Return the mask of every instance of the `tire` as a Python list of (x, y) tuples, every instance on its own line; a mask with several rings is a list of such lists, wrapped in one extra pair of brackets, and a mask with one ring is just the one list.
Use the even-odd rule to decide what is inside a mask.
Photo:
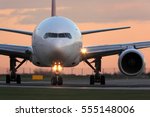
[(10, 75), (11, 81), (16, 81), (17, 79), (17, 75), (15, 73), (11, 73)]
[(57, 84), (59, 85), (63, 85), (63, 78), (60, 76), (58, 76), (58, 80)]
[(101, 80), (100, 84), (101, 82), (101, 85), (105, 85), (105, 76), (102, 75), (100, 80)]
[(51, 81), (51, 85), (55, 85), (53, 86), (57, 85), (57, 77), (52, 77)]
[(10, 75), (6, 75), (6, 84), (10, 84)]
[(21, 84), (21, 76), (19, 75), (18, 74), (16, 80), (17, 84)]
[(90, 78), (90, 85), (94, 85), (95, 83), (94, 75), (91, 75)]

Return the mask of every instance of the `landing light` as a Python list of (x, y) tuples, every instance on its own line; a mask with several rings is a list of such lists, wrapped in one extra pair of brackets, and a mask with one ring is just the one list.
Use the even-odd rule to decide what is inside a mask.
[(82, 54), (86, 54), (87, 53), (87, 49), (86, 48), (82, 48), (81, 51)]
[(62, 66), (60, 65), (58, 65), (58, 71), (62, 71)]
[(52, 68), (53, 71), (57, 71), (57, 65), (54, 65)]
[(63, 68), (62, 67), (59, 62), (58, 65), (56, 62), (55, 64), (52, 68), (53, 71), (56, 72), (61, 72)]

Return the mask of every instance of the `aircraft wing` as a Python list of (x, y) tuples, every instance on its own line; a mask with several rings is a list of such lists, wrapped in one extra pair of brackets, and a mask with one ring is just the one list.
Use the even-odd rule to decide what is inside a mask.
[(109, 56), (112, 55), (119, 54), (123, 51), (129, 48), (133, 48), (138, 49), (146, 48), (150, 47), (150, 41), (148, 41), (144, 42), (131, 43), (123, 44), (119, 44), (111, 45), (97, 46), (93, 46), (85, 47), (86, 51), (87, 51), (85, 55), (83, 56), (83, 60), (85, 59), (89, 59), (97, 57)]
[(84, 35), (95, 33), (104, 32), (113, 31), (117, 30), (121, 30), (130, 28), (132, 27), (121, 27), (117, 28), (112, 28), (104, 29), (94, 30), (82, 31), (81, 34)]
[(0, 31), (4, 31), (9, 32), (21, 34), (32, 36), (33, 32), (20, 30), (17, 30), (5, 28), (0, 28)]
[[(82, 31), (81, 34), (84, 35), (95, 33), (102, 32), (113, 31), (117, 30), (121, 30), (131, 28), (129, 27), (121, 27), (117, 28), (112, 28), (104, 29), (94, 30)], [(6, 28), (0, 28), (0, 31), (4, 31), (9, 32), (21, 34), (32, 36), (33, 34), (34, 33), (30, 31), (18, 30)]]
[(22, 58), (25, 59), (29, 60), (31, 58), (32, 52), (32, 47), (28, 46), (18, 46), (14, 45), (0, 44), (0, 54), (3, 55), (14, 57)]

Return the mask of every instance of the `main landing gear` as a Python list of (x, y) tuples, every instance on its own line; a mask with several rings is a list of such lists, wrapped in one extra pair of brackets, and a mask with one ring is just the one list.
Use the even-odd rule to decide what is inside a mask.
[(101, 73), (101, 59), (103, 58), (100, 57), (98, 57), (94, 59), (96, 60), (92, 61), (95, 63), (95, 67), (93, 67), (89, 61), (85, 60), (86, 63), (94, 70), (95, 74), (90, 76), (90, 85), (94, 85), (96, 83), (100, 83), (101, 85), (105, 85), (105, 76), (103, 75), (101, 75), (100, 71)]
[[(21, 76), (17, 74), (16, 73), (17, 69), (26, 61), (25, 58), (22, 62), (18, 61), (15, 57), (10, 57), (10, 74), (6, 75), (6, 84), (10, 84), (11, 81), (18, 83), (16, 84), (21, 84)], [(21, 63), (16, 67), (16, 62), (17, 62)]]
[(54, 67), (53, 65), (52, 69), (54, 73), (53, 77), (51, 79), (51, 84), (55, 86), (55, 85), (59, 85), (59, 86), (63, 85), (63, 79), (60, 75), (61, 70), (62, 72), (62, 67), (60, 62), (55, 62)]
[(91, 75), (90, 78), (90, 85), (94, 85), (96, 83), (100, 83), (101, 85), (105, 85), (105, 76), (98, 74), (94, 74), (96, 75)]

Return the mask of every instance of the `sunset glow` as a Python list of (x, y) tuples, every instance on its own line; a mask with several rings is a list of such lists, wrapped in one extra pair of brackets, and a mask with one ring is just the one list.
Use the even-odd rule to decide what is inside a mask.
[[(141, 41), (150, 41), (150, 0), (128, 0), (124, 1), (112, 0), (94, 0), (90, 1), (84, 0), (81, 1), (77, 0), (58, 0), (57, 3), (58, 9), (56, 14), (67, 17), (74, 21), (78, 26), (82, 30), (98, 29), (109, 28), (113, 28), (123, 26), (131, 26), (131, 29), (101, 33), (94, 34), (83, 36), (84, 46), (99, 45), (113, 44), (122, 43), (136, 42)], [(32, 1), (26, 0), (10, 0), (0, 0), (0, 27), (4, 27), (9, 28), (25, 30), (34, 31), (34, 28), (45, 18), (50, 16), (51, 11), (50, 4), (51, 4), (50, 0), (45, 0), (41, 1), (33, 0)], [(3, 44), (29, 45), (31, 45), (31, 37), (22, 35), (5, 32), (0, 32), (0, 43)], [(117, 56), (113, 56), (109, 57), (102, 58), (103, 61), (102, 66), (104, 68), (116, 68), (118, 63), (117, 62)], [(145, 57), (146, 67), (150, 68), (150, 64), (149, 60), (150, 56), (150, 49), (144, 49), (142, 51)], [(0, 58), (1, 63), (0, 67), (4, 67), (5, 68), (9, 67), (9, 58), (1, 55)], [(29, 62), (21, 67), (36, 67)], [(87, 67), (86, 65), (81, 63), (78, 67)], [(109, 64), (113, 62), (113, 64)]]

